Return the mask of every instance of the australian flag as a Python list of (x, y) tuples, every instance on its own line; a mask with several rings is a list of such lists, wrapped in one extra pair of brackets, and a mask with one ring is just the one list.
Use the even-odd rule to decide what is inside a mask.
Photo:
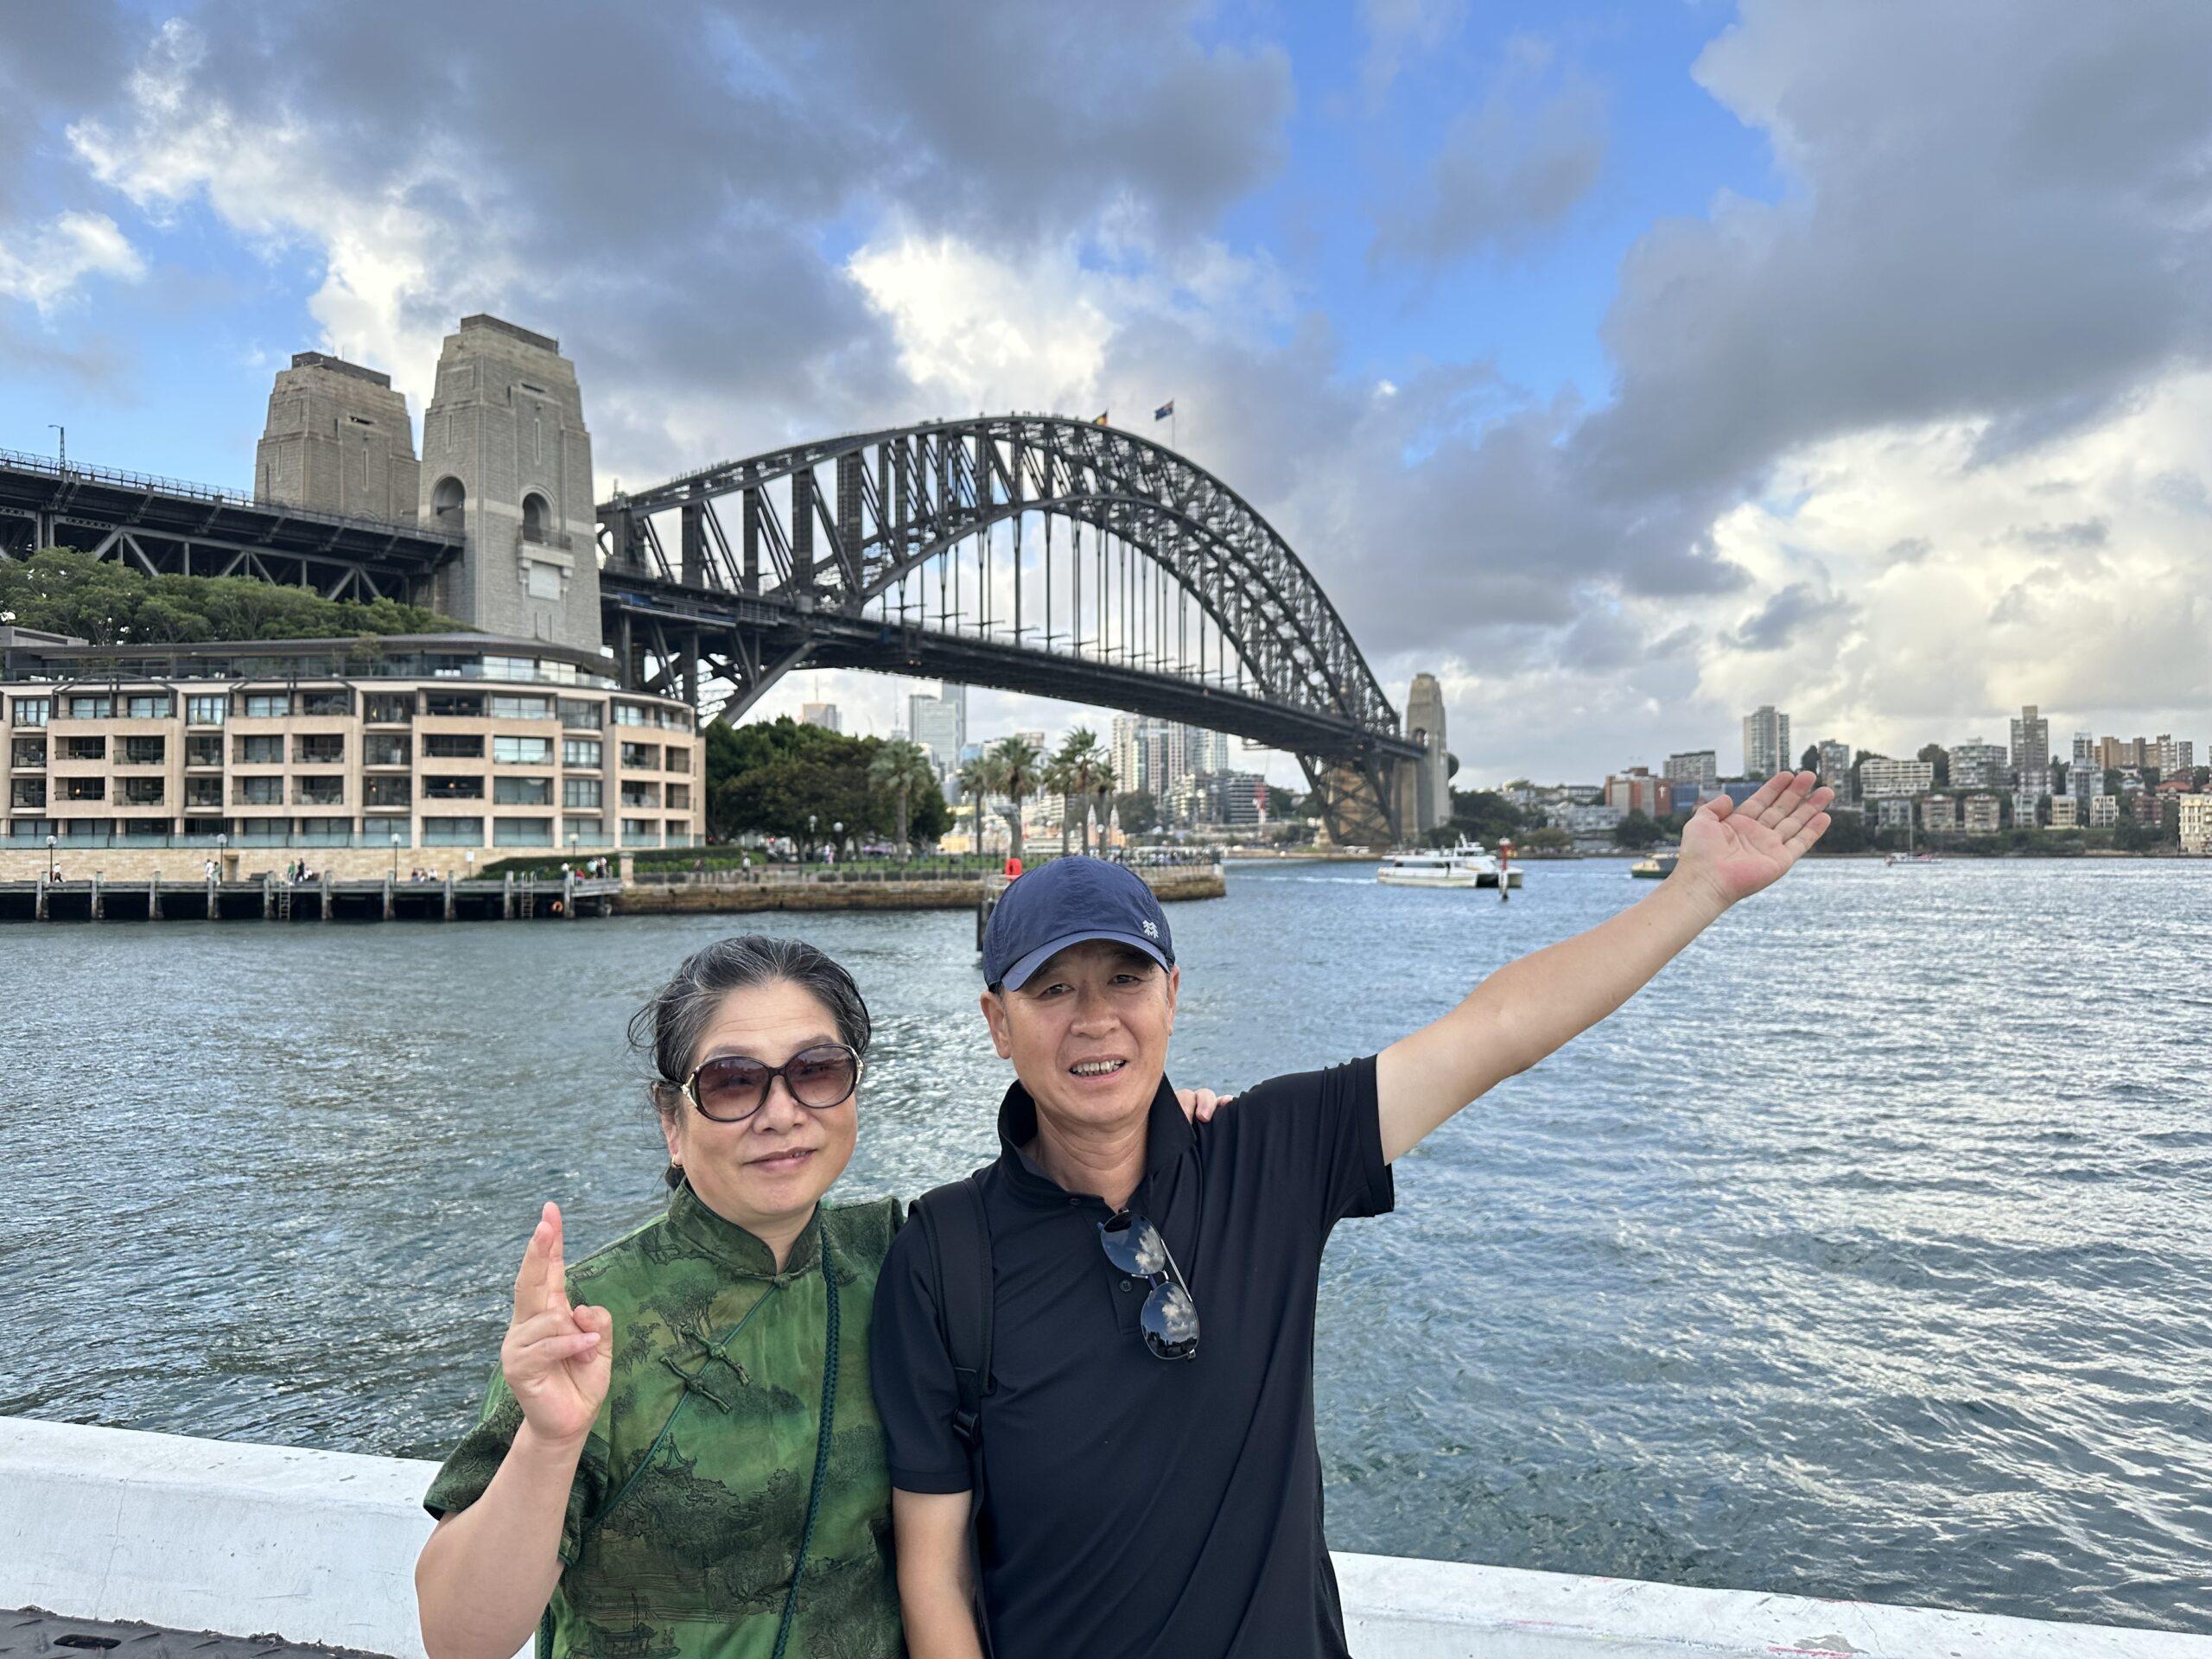
[(1174, 412), (1174, 404), (1173, 398), (1155, 410), (1154, 421), (1171, 419)]

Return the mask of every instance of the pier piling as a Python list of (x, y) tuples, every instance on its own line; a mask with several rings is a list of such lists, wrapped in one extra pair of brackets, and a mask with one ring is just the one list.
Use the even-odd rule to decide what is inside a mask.
[(330, 873), (327, 870), (321, 873), (319, 882), (320, 906), (318, 919), (326, 923), (332, 918), (332, 900), (331, 880)]
[(41, 876), (38, 880), (35, 904), (35, 919), (41, 922), (49, 920), (49, 884), (46, 877)]
[(448, 922), (455, 919), (455, 899), (454, 878), (449, 871), (444, 879), (443, 892), (442, 919)]
[(393, 879), (388, 874), (384, 880), (382, 895), (382, 916), (384, 920), (389, 921), (394, 919), (396, 915), (396, 905)]
[(160, 872), (156, 870), (150, 874), (148, 885), (148, 917), (149, 920), (159, 920), (162, 917), (160, 880)]
[(90, 902), (90, 918), (96, 921), (104, 919), (105, 906), (102, 876), (96, 871), (92, 879)]

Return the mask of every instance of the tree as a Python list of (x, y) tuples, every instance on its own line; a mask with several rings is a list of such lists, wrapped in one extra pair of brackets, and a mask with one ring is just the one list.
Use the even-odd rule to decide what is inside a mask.
[(982, 830), (984, 797), (992, 791), (993, 767), (986, 756), (977, 755), (962, 765), (957, 775), (957, 785), (973, 805), (972, 851), (980, 855), (982, 849)]
[(365, 603), (326, 600), (312, 591), (247, 578), (144, 575), (121, 563), (67, 549), (51, 548), (21, 561), (0, 560), (0, 613), (10, 613), (16, 625), (79, 637), (99, 645), (299, 639), (358, 641), (391, 634), (468, 632), (461, 624), (429, 610), (381, 599)]
[(1082, 849), (1086, 855), (1090, 851), (1088, 812), (1094, 801), (1109, 795), (1112, 779), (1112, 764), (1095, 734), (1085, 727), (1072, 728), (1054, 759), (1062, 780), (1063, 810), (1063, 848), (1065, 851), (1067, 820), (1079, 798), (1082, 810)]
[(1936, 790), (1948, 789), (1949, 777), (1948, 751), (1942, 746), (1932, 742), (1923, 746), (1917, 751), (1916, 758), (1920, 760), (1931, 763), (1934, 768), (1933, 786)]
[(1043, 792), (1058, 797), (1061, 802), (1060, 820), (1060, 852), (1064, 857), (1069, 853), (1073, 817), (1071, 799), (1076, 789), (1071, 769), (1063, 749), (1043, 762), (1039, 771), (1039, 785)]
[(1872, 843), (1865, 813), (1836, 811), (1832, 813), (1829, 827), (1812, 852), (1815, 854), (1847, 854), (1866, 851)]
[(1036, 793), (1040, 785), (1041, 755), (1038, 747), (1019, 735), (1002, 739), (986, 753), (991, 762), (993, 789), (1009, 799), (1010, 849), (1013, 857), (1019, 861), (1024, 846), (1020, 809), (1024, 798)]
[(1158, 828), (1160, 821), (1156, 800), (1150, 792), (1143, 791), (1128, 791), (1115, 795), (1113, 801), (1113, 811), (1117, 815), (1121, 829), (1125, 834), (1138, 835), (1147, 833)]
[(1612, 834), (1617, 845), (1633, 849), (1649, 848), (1659, 836), (1659, 825), (1647, 814), (1638, 810), (1628, 812), (1615, 824)]
[(1813, 772), (1817, 775), (1820, 770), (1820, 751), (1818, 744), (1808, 744), (1800, 757), (1798, 768)]
[(911, 855), (910, 803), (919, 792), (935, 792), (937, 777), (926, 754), (918, 745), (902, 736), (882, 741), (868, 763), (868, 776), (872, 787), (891, 798), (895, 808), (896, 839), (904, 858)]
[(1524, 828), (1533, 828), (1521, 810), (1514, 806), (1502, 793), (1487, 791), (1451, 791), (1452, 829), (1472, 838), (1490, 844), (1517, 836)]

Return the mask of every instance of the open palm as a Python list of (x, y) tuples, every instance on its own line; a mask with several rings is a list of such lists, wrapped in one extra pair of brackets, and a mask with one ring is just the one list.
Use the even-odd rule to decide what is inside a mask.
[(1723, 794), (1703, 801), (1684, 827), (1677, 873), (1704, 884), (1725, 903), (1732, 904), (1777, 881), (1824, 833), (1831, 820), (1825, 809), (1835, 794), (1809, 771), (1777, 773), (1738, 807)]

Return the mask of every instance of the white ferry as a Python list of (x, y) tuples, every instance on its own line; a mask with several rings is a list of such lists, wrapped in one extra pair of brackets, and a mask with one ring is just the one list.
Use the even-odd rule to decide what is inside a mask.
[[(1384, 855), (1378, 867), (1376, 879), (1382, 884), (1425, 887), (1497, 888), (1501, 882), (1500, 859), (1477, 842), (1462, 840), (1453, 848), (1397, 850)], [(1502, 880), (1509, 890), (1521, 887), (1523, 871), (1510, 862), (1509, 852)]]

